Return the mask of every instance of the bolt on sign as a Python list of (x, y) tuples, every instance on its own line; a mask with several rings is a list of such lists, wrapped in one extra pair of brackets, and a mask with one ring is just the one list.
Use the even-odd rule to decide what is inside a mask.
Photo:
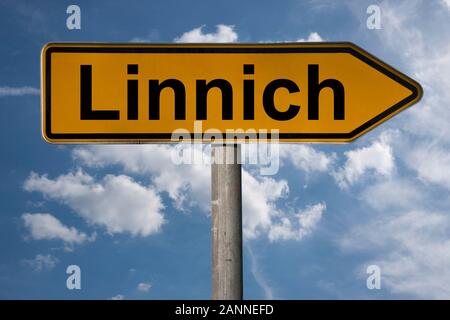
[(231, 130), (240, 131), (243, 139), (247, 131), (260, 132), (269, 132), (264, 139), (270, 138), (270, 130), (277, 130), (280, 142), (350, 142), (419, 100), (422, 95), (421, 85), (352, 43), (223, 44), (71, 44), (55, 43), (46, 45), (42, 51), (42, 129), (45, 140), (52, 143), (157, 143), (171, 142), (172, 133), (183, 128), (194, 140), (208, 142), (203, 134), (211, 130), (224, 133), (220, 141), (228, 142), (225, 133)]

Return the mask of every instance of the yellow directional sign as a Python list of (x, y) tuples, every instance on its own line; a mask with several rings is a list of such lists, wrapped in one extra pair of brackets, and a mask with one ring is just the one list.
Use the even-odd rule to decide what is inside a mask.
[(281, 142), (349, 142), (421, 99), (422, 89), (418, 83), (351, 43), (224, 44), (47, 44), (42, 51), (42, 129), (45, 140), (52, 143), (69, 143), (110, 142), (123, 143), (172, 142), (174, 132), (184, 132), (197, 141), (210, 141), (212, 136), (225, 141), (236, 138), (255, 137), (266, 141), (277, 134)]

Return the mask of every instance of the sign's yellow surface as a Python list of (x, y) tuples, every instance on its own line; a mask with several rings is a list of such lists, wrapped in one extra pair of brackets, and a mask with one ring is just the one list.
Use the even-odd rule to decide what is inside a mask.
[[(351, 43), (294, 43), (290, 44), (48, 44), (42, 50), (42, 129), (45, 140), (55, 143), (115, 142), (120, 143), (170, 142), (173, 131), (184, 129), (196, 140), (204, 140), (200, 134), (212, 129), (223, 133), (234, 130), (261, 132), (278, 130), (281, 142), (346, 142), (351, 141), (420, 99), (423, 91), (418, 83)], [(195, 132), (199, 125), (201, 120), (201, 132)]]

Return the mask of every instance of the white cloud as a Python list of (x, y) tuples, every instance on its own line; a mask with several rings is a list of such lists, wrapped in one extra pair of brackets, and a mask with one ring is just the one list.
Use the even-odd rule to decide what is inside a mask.
[(450, 0), (441, 0), (441, 2), (449, 11), (450, 9)]
[(324, 211), (325, 211), (326, 207), (325, 203), (320, 203), (308, 207), (304, 210), (294, 215), (294, 219), (290, 219), (286, 216), (281, 218), (279, 223), (272, 224), (269, 234), (269, 238), (271, 241), (282, 240), (301, 240), (312, 232), (320, 220)]
[(160, 197), (152, 187), (146, 187), (134, 181), (130, 177), (123, 175), (116, 176), (112, 175), (105, 176), (101, 182), (96, 182), (94, 178), (80, 170), (60, 176), (53, 180), (44, 175), (40, 176), (33, 172), (25, 183), (24, 188), (28, 191), (38, 191), (48, 198), (57, 200), (69, 206), (90, 224), (104, 226), (110, 234), (128, 232), (134, 235), (147, 236), (158, 232), (165, 221), (162, 213), (163, 205)]
[(369, 186), (365, 188), (361, 195), (361, 199), (367, 203), (371, 207), (377, 210), (383, 210), (404, 209), (418, 206), (423, 198), (421, 191), (416, 187), (417, 181), (396, 178), (380, 182)]
[(438, 145), (420, 145), (408, 153), (408, 163), (411, 168), (417, 171), (418, 176), (422, 181), (435, 184), (441, 186), (450, 190), (450, 152), (449, 150)]
[[(412, 1), (398, 1), (394, 2), (388, 1), (384, 1), (380, 4), (382, 13), (381, 16), (383, 28), (379, 30), (378, 34), (386, 47), (390, 47), (401, 54), (407, 57), (411, 57), (424, 50), (421, 31), (409, 24), (410, 20), (414, 19), (418, 16), (419, 4), (417, 1)], [(398, 51), (399, 47), (403, 50)], [(410, 26), (405, 29), (408, 24)]]
[[(407, 69), (407, 73), (414, 77), (424, 87), (424, 97), (420, 104), (413, 106), (405, 115), (403, 124), (406, 131), (411, 135), (421, 139), (427, 140), (428, 144), (438, 140), (440, 144), (449, 145), (446, 138), (450, 133), (448, 103), (450, 99), (450, 79), (447, 75), (450, 71), (450, 38), (449, 33), (435, 31), (438, 24), (442, 30), (448, 30), (450, 26), (450, 19), (434, 6), (433, 2), (421, 1), (383, 1), (381, 5), (383, 26), (385, 26), (375, 34), (380, 37), (380, 41), (385, 47), (385, 52), (390, 48), (392, 53), (398, 60), (400, 65), (404, 64), (403, 68)], [(433, 23), (425, 23), (425, 21), (433, 21)], [(441, 0), (442, 4), (449, 1)]]
[(287, 196), (289, 190), (287, 181), (283, 180), (278, 181), (271, 178), (264, 177), (259, 179), (251, 175), (250, 173), (243, 171), (242, 175), (243, 217), (243, 231), (244, 237), (251, 239), (255, 238), (262, 234), (269, 232), (273, 222), (274, 217), (282, 215), (282, 213), (276, 206), (276, 201)]
[[(172, 159), (172, 147), (167, 145), (125, 145), (121, 146), (107, 145), (99, 146), (82, 147), (74, 149), (73, 156), (76, 160), (80, 161), (86, 165), (92, 167), (103, 167), (109, 165), (121, 165), (126, 172), (148, 175), (152, 176), (152, 182), (159, 192), (167, 192), (173, 201), (176, 208), (182, 210), (188, 207), (197, 206), (205, 211), (209, 211), (210, 205), (210, 166), (203, 164), (175, 164)], [(191, 150), (194, 157), (209, 157), (199, 148), (194, 146)], [(187, 144), (185, 148), (191, 148)]]
[(336, 156), (335, 154), (326, 155), (326, 153), (319, 151), (308, 145), (301, 144), (291, 145), (280, 145), (280, 154), (281, 158), (287, 159), (298, 169), (302, 170), (306, 172), (310, 172), (314, 171), (323, 172), (329, 171), (335, 160)]
[[(431, 48), (427, 53), (416, 52), (407, 60), (411, 60), (411, 72), (416, 79), (420, 82), (424, 89), (424, 97), (420, 104), (412, 107), (406, 119), (405, 128), (411, 136), (425, 140), (429, 143), (436, 143), (448, 148), (449, 144), (447, 137), (450, 133), (450, 126), (448, 126), (450, 119), (450, 113), (448, 110), (448, 104), (450, 97), (450, 93), (448, 89), (450, 86), (450, 80), (447, 76), (450, 72), (450, 37), (447, 39), (437, 39), (433, 41), (422, 41), (416, 38), (415, 42)], [(446, 28), (450, 28), (450, 23), (448, 23)], [(409, 50), (413, 51), (414, 47)]]
[(28, 86), (19, 87), (15, 87), (3, 86), (1, 87), (0, 88), (0, 97), (3, 96), (15, 96), (34, 95), (40, 95), (40, 89)]
[[(173, 147), (162, 145), (143, 145), (135, 146), (129, 145), (121, 146), (107, 145), (101, 146), (92, 146), (75, 148), (73, 152), (74, 158), (91, 167), (104, 167), (110, 165), (121, 165), (125, 171), (137, 174), (150, 175), (155, 188), (160, 192), (167, 192), (176, 207), (180, 210), (196, 207), (206, 213), (210, 213), (210, 188), (211, 178), (210, 173), (211, 169), (209, 165), (203, 164), (185, 164), (177, 165), (172, 161)], [(266, 177), (256, 177), (244, 169), (242, 174), (243, 186), (243, 233), (246, 238), (252, 239), (269, 233), (273, 224), (286, 214), (277, 207), (277, 202), (288, 195), (289, 188), (286, 180), (277, 180)], [(295, 160), (297, 166), (310, 170), (324, 170), (329, 165), (330, 161), (326, 155), (311, 148), (300, 148), (285, 151), (287, 157)], [(209, 157), (208, 149), (203, 150), (200, 145), (193, 147), (185, 144), (184, 149), (192, 151), (194, 157)], [(295, 150), (300, 150), (299, 154), (295, 155)]]
[(356, 149), (345, 152), (346, 160), (344, 167), (340, 168), (333, 174), (338, 184), (342, 188), (346, 188), (356, 183), (368, 172), (372, 172), (385, 177), (389, 177), (393, 174), (395, 167), (395, 161), (392, 149), (389, 143), (390, 137), (388, 134), (383, 134), (369, 146)]
[[(450, 24), (447, 11), (439, 10), (434, 2), (424, 1), (385, 1), (381, 3), (383, 28), (374, 33), (383, 45), (381, 52), (386, 56), (391, 55), (391, 60), (395, 59), (398, 66), (421, 83), (424, 89), (423, 101), (407, 111), (396, 121), (402, 128), (402, 139), (393, 144), (398, 161), (417, 173), (417, 180), (413, 177), (391, 176), (389, 180), (367, 188), (362, 195), (362, 199), (379, 212), (366, 223), (353, 228), (351, 233), (341, 243), (342, 247), (352, 251), (362, 250), (366, 256), (372, 251), (374, 257), (366, 264), (379, 264), (382, 270), (382, 282), (392, 292), (405, 294), (421, 298), (450, 298), (450, 291), (446, 285), (450, 280), (450, 218), (446, 212), (437, 212), (435, 208), (446, 206), (440, 193), (426, 192), (430, 183), (449, 189), (450, 181), (447, 174), (450, 170), (450, 143), (448, 139), (450, 132), (450, 113), (448, 108), (450, 99), (450, 78), (446, 75), (450, 74), (450, 37), (448, 32), (436, 32), (437, 24), (441, 30), (449, 30)], [(447, 1), (441, 0), (440, 4), (447, 5)]]
[(271, 300), (275, 299), (274, 298), (274, 294), (272, 289), (269, 285), (267, 280), (262, 273), (259, 266), (256, 255), (255, 255), (251, 246), (248, 242), (246, 246), (248, 251), (250, 263), (250, 270), (256, 282), (260, 287), (262, 290), (264, 295), (264, 299)]
[(216, 26), (217, 30), (215, 33), (204, 33), (203, 31), (204, 25), (186, 32), (179, 37), (174, 39), (175, 42), (182, 43), (223, 43), (236, 42), (238, 39), (238, 34), (234, 30), (234, 26), (229, 25), (220, 24)]
[(281, 41), (279, 40), (271, 40), (261, 41), (261, 43), (274, 43), (293, 42), (323, 42), (324, 40), (320, 35), (319, 33), (315, 32), (311, 32), (308, 36), (307, 38), (301, 38), (294, 40)]
[(27, 266), (34, 270), (35, 272), (39, 272), (45, 270), (50, 270), (54, 268), (59, 261), (57, 258), (49, 254), (45, 255), (39, 254), (38, 253), (34, 259), (27, 260), (27, 259), (22, 260), (22, 263)]
[(152, 284), (150, 283), (146, 283), (142, 282), (144, 283), (139, 283), (137, 287), (137, 290), (143, 292), (150, 292), (148, 291), (152, 288)]
[[(82, 147), (74, 150), (74, 157), (87, 165), (92, 167), (119, 164), (128, 172), (151, 175), (154, 184), (157, 190), (167, 192), (177, 208), (185, 211), (187, 207), (197, 207), (209, 213), (210, 209), (210, 188), (211, 178), (210, 173), (211, 169), (209, 165), (201, 164), (176, 165), (172, 160), (172, 147), (161, 145), (117, 146), (100, 146)], [(250, 237), (255, 237), (259, 229), (268, 231), (271, 221), (271, 216), (276, 210), (274, 202), (286, 193), (288, 184), (284, 181), (277, 181), (269, 178), (257, 179), (247, 172), (243, 170), (243, 180), (244, 234)], [(199, 157), (204, 155), (202, 150), (196, 147), (192, 147), (192, 151)]]
[(111, 300), (125, 300), (125, 296), (121, 294), (118, 294), (112, 297), (111, 296)]
[[(446, 75), (450, 74), (450, 37), (448, 33), (435, 33), (435, 26), (439, 25), (442, 30), (450, 30), (450, 19), (438, 10), (428, 10), (429, 2), (404, 1), (395, 3), (389, 2), (383, 3), (383, 11), (388, 13), (385, 20), (387, 30), (380, 34), (383, 42), (389, 44), (408, 64), (410, 71), (423, 86), (425, 94), (421, 104), (412, 108), (408, 113), (404, 126), (410, 138), (405, 142), (404, 152), (398, 154), (411, 170), (416, 171), (418, 176), (421, 181), (438, 185), (450, 189), (450, 177), (447, 173), (450, 169), (450, 143), (448, 137), (450, 133), (450, 114), (448, 106), (450, 99), (450, 78)], [(427, 14), (426, 19), (433, 22), (433, 24), (423, 24), (424, 14)], [(448, 1), (441, 1), (442, 4), (448, 4)]]
[(412, 210), (399, 214), (392, 212), (387, 212), (383, 215), (374, 219), (369, 223), (352, 228), (348, 236), (340, 240), (341, 249), (351, 252), (363, 252), (367, 254), (371, 251), (375, 257), (366, 263), (378, 265), (381, 269), (382, 275), (382, 285), (388, 288), (392, 293), (405, 294), (419, 298), (450, 299), (450, 289), (447, 285), (450, 281), (450, 217), (445, 213)]
[(267, 177), (257, 178), (245, 171), (243, 171), (243, 232), (245, 238), (250, 239), (254, 239), (266, 233), (270, 241), (292, 240), (301, 241), (305, 235), (310, 234), (320, 219), (326, 207), (325, 204), (317, 204), (297, 213), (292, 216), (277, 207), (277, 201), (287, 197), (289, 190), (287, 180), (275, 180)]
[(56, 239), (61, 240), (69, 244), (80, 244), (86, 241), (91, 241), (95, 240), (95, 233), (90, 238), (86, 234), (79, 231), (74, 227), (68, 227), (64, 225), (54, 216), (48, 213), (34, 213), (36, 214), (26, 213), (21, 216), (25, 226), (29, 231), (32, 238), (36, 240), (52, 240)]
[(322, 42), (323, 40), (323, 38), (316, 32), (311, 32), (308, 37), (308, 38), (305, 39), (303, 38), (298, 39), (296, 42)]

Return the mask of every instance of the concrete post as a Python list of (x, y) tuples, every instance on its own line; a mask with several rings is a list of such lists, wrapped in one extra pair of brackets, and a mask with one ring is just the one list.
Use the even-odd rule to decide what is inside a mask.
[(212, 299), (217, 300), (240, 300), (243, 298), (242, 253), (242, 220), (241, 163), (240, 165), (241, 150), (239, 145), (216, 145), (212, 144), (212, 156), (213, 162), (211, 166), (212, 180), (212, 227), (211, 231), (212, 235)]

